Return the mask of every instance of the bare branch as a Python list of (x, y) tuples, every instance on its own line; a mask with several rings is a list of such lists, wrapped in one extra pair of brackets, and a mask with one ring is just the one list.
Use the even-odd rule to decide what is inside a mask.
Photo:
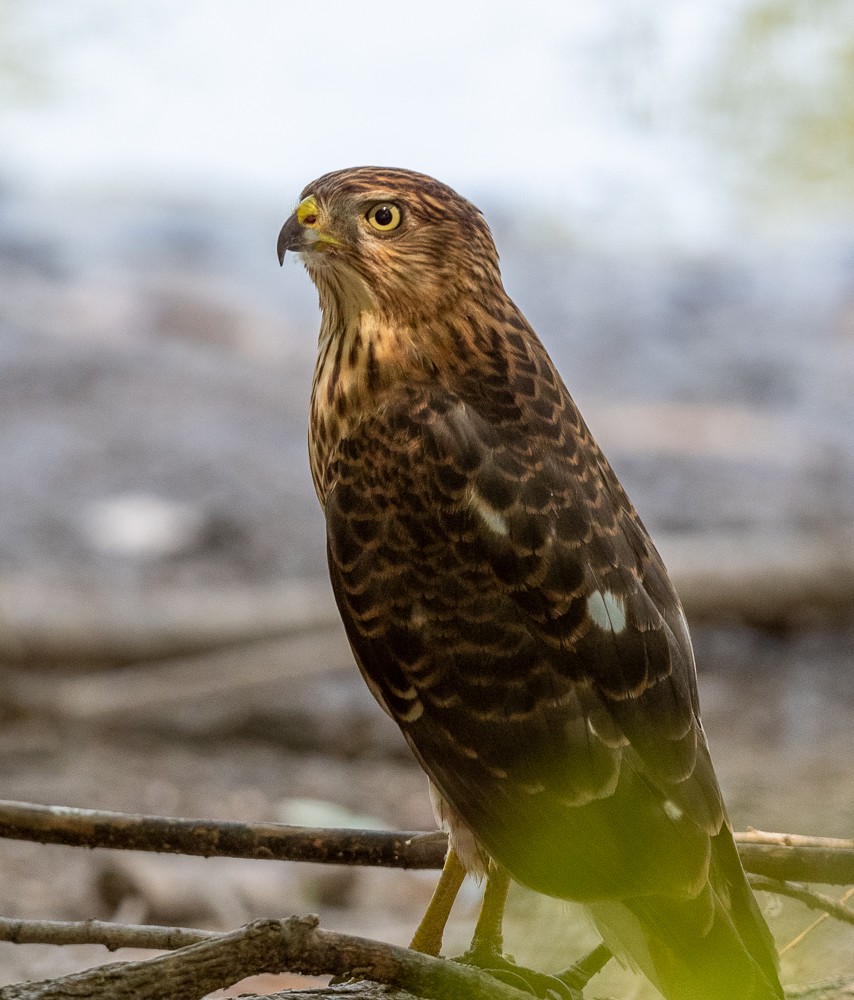
[(23, 920), (0, 917), (0, 940), (20, 944), (76, 945), (83, 944), (101, 944), (111, 951), (130, 947), (134, 948), (170, 951), (185, 947), (200, 941), (222, 937), (220, 932), (192, 928), (121, 924), (96, 920), (74, 921)]
[[(116, 848), (211, 857), (215, 856), (416, 869), (441, 868), (448, 843), (442, 832), (388, 832), (368, 830), (320, 829), (270, 824), (171, 818), (41, 805), (0, 800), (0, 837), (73, 846)], [(734, 835), (746, 870), (770, 878), (832, 884), (854, 884), (854, 840), (811, 837), (752, 830)]]
[(316, 916), (280, 920), (259, 920), (231, 933), (221, 934), (147, 961), (111, 964), (51, 981), (19, 984), (0, 988), (0, 1000), (68, 1000), (85, 997), (89, 1000), (164, 1000), (167, 996), (192, 1000), (256, 974), (288, 971), (308, 975), (332, 975), (356, 976), (400, 987), (429, 1000), (458, 1000), (463, 995), (469, 1000), (530, 1000), (530, 996), (474, 969), (375, 941), (319, 929)]
[(748, 874), (748, 880), (754, 889), (760, 891), (771, 892), (798, 900), (811, 909), (822, 910), (831, 917), (850, 924), (854, 924), (854, 910), (825, 895), (817, 893), (806, 886), (796, 883), (768, 878), (753, 874)]
[[(854, 985), (854, 979), (847, 977), (843, 978), (839, 977), (801, 986), (788, 988), (786, 992), (787, 1000), (841, 1000), (841, 998), (850, 996)], [(270, 998), (260, 998), (248, 997), (243, 1000), (270, 1000)]]
[(228, 857), (417, 869), (441, 868), (447, 844), (444, 834), (415, 832), (392, 833), (370, 830), (336, 830), (295, 827), (278, 824), (246, 823), (200, 819), (178, 819), (5, 801), (0, 801), (0, 837), (72, 846), (116, 848), (211, 857)]
[[(305, 991), (298, 989), (289, 989), (279, 993), (257, 996), (253, 994), (242, 994), (240, 1000), (419, 1000), (411, 992), (368, 981), (323, 987), (315, 987)], [(529, 994), (528, 1000), (532, 1000)]]
[(747, 871), (774, 879), (824, 883), (841, 885), (854, 884), (854, 840), (848, 839), (813, 837), (793, 834), (765, 832), (752, 829), (734, 836), (744, 866)]

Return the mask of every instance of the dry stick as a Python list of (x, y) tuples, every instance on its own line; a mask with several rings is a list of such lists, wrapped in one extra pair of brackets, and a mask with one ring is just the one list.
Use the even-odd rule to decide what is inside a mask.
[[(828, 912), (822, 912), (819, 917), (787, 943), (779, 952), (781, 956), (798, 946), (816, 929), (829, 918)], [(844, 905), (854, 894), (854, 886), (851, 886), (838, 901), (833, 901), (838, 905)]]
[[(79, 921), (55, 921), (0, 918), (0, 940), (18, 944), (41, 944), (61, 946), (76, 944), (102, 945), (111, 951), (127, 948), (173, 951), (202, 941), (217, 940), (223, 936), (223, 932), (190, 928), (149, 925), (126, 925), (95, 920)], [(611, 952), (603, 945), (599, 945), (586, 956), (564, 972), (545, 977), (529, 969), (522, 969), (510, 961), (504, 966), (498, 958), (496, 967), (485, 970), (494, 973), (496, 968), (524, 974), (525, 978), (535, 977), (545, 982), (554, 979), (570, 989), (580, 989), (610, 960)]]
[[(823, 981), (796, 987), (789, 987), (786, 991), (787, 1000), (837, 1000), (844, 996), (848, 996), (854, 988), (854, 978), (846, 977), (835, 977)], [(271, 1000), (271, 998), (265, 998), (250, 996), (240, 1000)], [(303, 1000), (298, 995), (292, 1000)]]
[(122, 924), (96, 920), (74, 921), (28, 920), (0, 917), (0, 940), (18, 944), (74, 945), (89, 944), (102, 945), (112, 952), (121, 948), (132, 948), (171, 951), (205, 940), (222, 937), (222, 932), (190, 928)]
[[(259, 995), (251, 994), (241, 994), (240, 1000), (349, 1000), (418, 1000), (409, 993), (396, 992), (390, 995), (385, 991), (387, 987), (378, 986), (374, 989), (370, 989), (370, 984), (362, 983), (355, 987), (357, 992), (344, 992), (341, 987), (315, 988), (306, 991), (298, 990), (289, 990), (279, 993)], [(794, 987), (787, 987), (785, 993), (787, 1000), (839, 1000), (844, 996), (848, 996), (854, 986), (854, 978), (835, 978), (806, 986)], [(846, 988), (849, 992), (843, 993)]]
[(749, 874), (748, 880), (754, 889), (760, 891), (771, 892), (798, 900), (811, 909), (823, 910), (825, 916), (830, 916), (847, 923), (854, 924), (854, 910), (827, 896), (815, 892), (806, 886), (791, 882), (765, 878), (764, 876)]
[[(448, 844), (443, 833), (316, 829), (272, 824), (169, 818), (33, 804), (0, 800), (0, 837), (73, 846), (117, 848), (212, 857), (216, 856), (417, 869), (441, 868)], [(745, 869), (770, 878), (832, 884), (854, 884), (854, 841), (753, 831), (734, 835)]]
[(0, 989), (0, 1000), (70, 1000), (74, 997), (90, 1000), (163, 1000), (167, 997), (195, 1000), (218, 988), (233, 984), (251, 975), (287, 971), (308, 975), (355, 975), (404, 988), (420, 997), (442, 1000), (529, 1000), (530, 995), (505, 985), (473, 969), (367, 939), (321, 930), (315, 916), (277, 920), (258, 920), (237, 931), (216, 936), (171, 953), (145, 961), (107, 965), (52, 981), (18, 984)]
[(746, 870), (772, 879), (805, 881), (841, 885), (854, 884), (854, 839), (812, 837), (793, 834), (768, 832), (751, 829), (734, 835), (742, 862)]
[[(17, 920), (0, 917), (0, 941), (21, 944), (42, 944), (62, 946), (74, 944), (89, 944), (102, 945), (111, 951), (127, 948), (173, 951), (202, 941), (221, 940), (223, 932), (188, 928), (147, 925), (126, 925), (93, 920), (74, 922), (59, 921)], [(612, 955), (604, 946), (600, 946), (566, 972), (552, 977), (538, 974), (529, 969), (522, 969), (511, 962), (507, 963), (507, 970), (523, 974), (527, 981), (539, 980), (547, 983), (554, 979), (569, 990), (580, 989), (605, 963)], [(360, 991), (358, 1000), (365, 1000), (364, 991)], [(341, 989), (329, 995), (341, 997)], [(482, 970), (495, 974), (495, 969)]]
[(14, 839), (92, 848), (97, 847), (203, 856), (315, 862), (331, 864), (421, 869), (440, 868), (448, 845), (444, 834), (415, 832), (391, 833), (371, 830), (319, 829), (272, 824), (170, 818), (70, 808), (0, 800), (0, 838)]
[[(50, 945), (99, 944), (111, 951), (126, 947), (169, 951), (221, 936), (221, 932), (191, 928), (120, 924), (96, 920), (76, 921), (26, 920), (0, 917), (0, 940), (20, 944), (46, 944)], [(748, 874), (748, 879), (754, 890), (774, 893), (798, 900), (809, 908), (823, 911), (824, 915), (854, 925), (854, 910), (831, 898), (816, 892), (803, 885)], [(599, 946), (584, 960), (560, 975), (578, 975), (584, 970), (588, 978), (602, 967), (603, 947)], [(592, 962), (591, 971), (586, 972), (587, 962)]]
[[(367, 981), (323, 987), (315, 987), (305, 990), (289, 988), (281, 992), (258, 996), (254, 994), (240, 994), (240, 1000), (419, 1000), (411, 992)], [(531, 1000), (530, 993), (527, 1000)]]

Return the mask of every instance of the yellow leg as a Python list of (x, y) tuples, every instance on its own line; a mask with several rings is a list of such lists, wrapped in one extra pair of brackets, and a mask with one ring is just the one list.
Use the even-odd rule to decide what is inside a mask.
[(411, 949), (433, 956), (438, 956), (441, 950), (443, 934), (450, 912), (466, 873), (455, 852), (449, 849), (439, 880), (427, 909), (417, 929), (410, 945)]
[(510, 884), (510, 876), (506, 870), (490, 860), (487, 875), (482, 904), (471, 945), (470, 954), (474, 956), (501, 955), (503, 950), (503, 916)]

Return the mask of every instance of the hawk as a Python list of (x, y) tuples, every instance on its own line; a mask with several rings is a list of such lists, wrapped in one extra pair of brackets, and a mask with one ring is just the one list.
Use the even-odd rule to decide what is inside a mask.
[[(478, 208), (429, 176), (401, 169), (361, 167), (328, 173), (306, 187), (277, 241), (280, 263), (288, 250), (299, 254), (318, 292), (322, 317), (310, 408), (309, 441), (312, 478), (325, 513), (330, 580), (355, 658), (372, 693), (396, 723), (429, 778), (434, 810), (451, 835), (445, 895), (453, 898), (463, 870), (486, 874), (501, 908), (508, 877), (544, 894), (586, 904), (609, 947), (639, 968), (668, 1000), (770, 1000), (782, 997), (775, 947), (742, 871), (700, 720), (693, 652), (681, 604), (649, 535), (578, 411), (543, 345), (503, 288), (495, 243)], [(436, 952), (441, 939), (421, 926), (421, 944)]]

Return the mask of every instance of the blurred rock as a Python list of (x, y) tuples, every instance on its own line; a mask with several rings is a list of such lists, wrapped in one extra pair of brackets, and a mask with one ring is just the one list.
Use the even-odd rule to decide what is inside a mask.
[(199, 508), (188, 503), (173, 503), (164, 498), (145, 494), (125, 494), (89, 503), (84, 511), (82, 529), (91, 545), (105, 554), (146, 560), (179, 556), (198, 547), (205, 528), (204, 516)]
[(196, 858), (168, 855), (153, 855), (115, 852), (102, 862), (96, 875), (98, 894), (103, 906), (112, 919), (121, 908), (127, 920), (132, 905), (135, 911), (136, 922), (172, 925), (223, 928), (238, 926), (258, 916), (302, 911), (312, 890), (302, 885), (298, 866), (263, 862)]
[(291, 798), (280, 801), (276, 807), (276, 818), (278, 822), (289, 825), (319, 828), (342, 828), (383, 830), (385, 825), (379, 818), (346, 809), (335, 803), (317, 799), (301, 798)]

